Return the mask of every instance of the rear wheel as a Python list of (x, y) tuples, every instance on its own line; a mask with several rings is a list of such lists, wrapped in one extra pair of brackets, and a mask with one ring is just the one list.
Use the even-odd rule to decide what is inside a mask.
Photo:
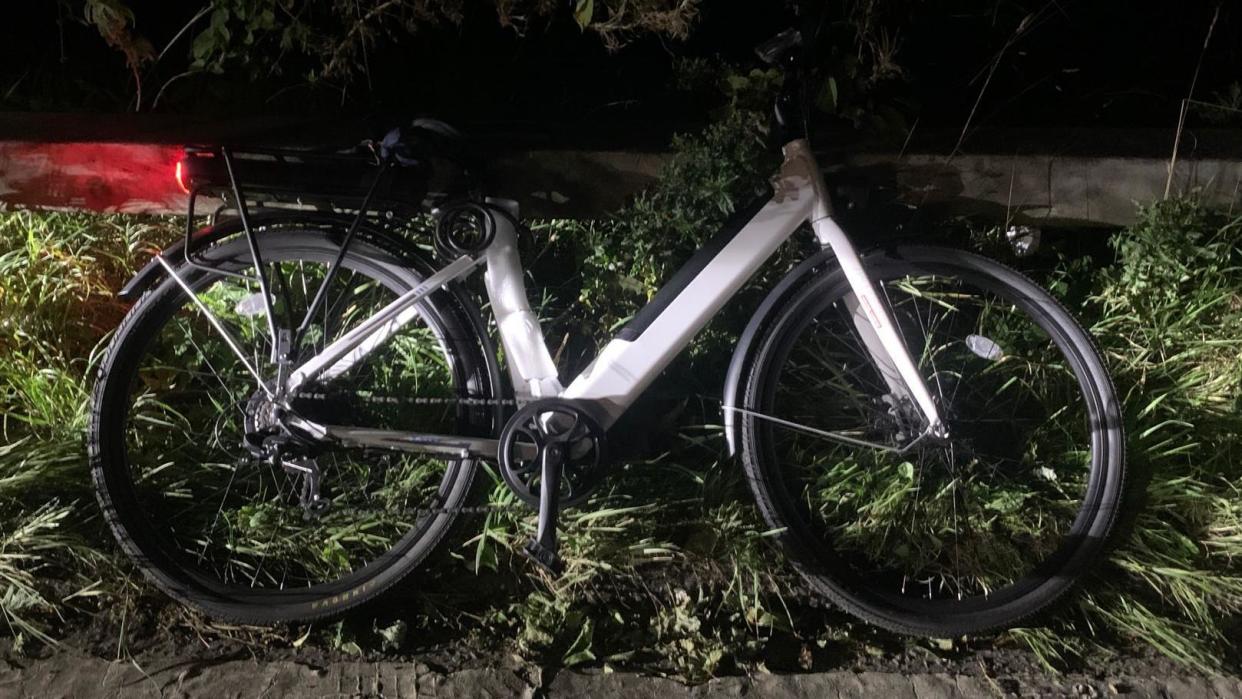
[[(310, 620), (332, 615), (375, 597), (414, 569), (443, 541), (470, 493), (477, 466), (473, 460), (333, 447), (309, 447), (296, 459), (319, 470), (324, 510), (310, 512), (300, 497), (307, 477), (259, 455), (270, 412), (257, 382), (174, 279), (168, 277), (141, 298), (119, 328), (102, 363), (94, 395), (89, 444), (93, 477), (104, 513), (122, 547), (163, 591), (216, 617), (250, 623)], [(291, 405), (302, 416), (317, 421), (379, 429), (495, 436), (501, 417), (486, 401), (494, 397), (497, 375), (465, 306), (449, 292), (437, 292), (419, 305), (419, 318), (340, 379), (303, 387)], [(246, 241), (232, 238), (199, 253), (217, 272), (182, 265), (178, 271), (233, 335), (265, 379), (272, 379), (271, 338)], [(306, 358), (421, 281), (422, 275), (365, 242), (354, 243), (307, 333), (300, 352)], [(257, 237), (271, 287), (277, 328), (296, 328), (339, 249), (336, 229), (272, 224)]]
[(950, 249), (910, 248), (866, 257), (865, 266), (892, 308), (894, 319), (948, 426), (948, 439), (920, 438), (919, 414), (874, 367), (863, 342), (850, 287), (838, 269), (811, 278), (773, 314), (759, 340), (744, 385), (740, 415), (743, 461), (763, 514), (809, 583), (850, 612), (898, 632), (946, 637), (1016, 625), (1054, 603), (1103, 555), (1120, 507), (1125, 479), (1123, 435), (1118, 401), (1104, 365), (1089, 336), (1055, 300), (1024, 276), (990, 260)]

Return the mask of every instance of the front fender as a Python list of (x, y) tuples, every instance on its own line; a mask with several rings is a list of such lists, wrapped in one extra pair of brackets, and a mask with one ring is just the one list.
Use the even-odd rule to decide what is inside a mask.
[(730, 455), (736, 455), (740, 444), (740, 436), (736, 414), (733, 409), (741, 406), (743, 389), (752, 357), (756, 350), (760, 338), (786, 300), (812, 278), (837, 268), (831, 249), (825, 248), (802, 262), (789, 271), (769, 293), (757, 308), (739, 339), (727, 371), (722, 400), (723, 424)]

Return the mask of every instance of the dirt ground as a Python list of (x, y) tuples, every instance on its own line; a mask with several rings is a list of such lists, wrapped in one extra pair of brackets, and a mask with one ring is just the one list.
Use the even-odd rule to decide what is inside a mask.
[(1242, 697), (1242, 682), (1233, 677), (1174, 676), (1147, 674), (990, 674), (983, 667), (972, 673), (950, 671), (909, 673), (848, 669), (824, 673), (778, 674), (718, 678), (692, 687), (670, 679), (625, 672), (546, 670), (505, 658), (492, 666), (443, 671), (417, 661), (332, 661), (327, 663), (306, 659), (219, 658), (186, 660), (168, 656), (110, 660), (66, 650), (43, 658), (10, 664), (0, 674), (0, 697), (198, 697), (218, 699), (237, 697), (590, 697), (594, 698), (659, 697), (869, 697), (936, 699), (951, 697), (1048, 696), (1101, 697)]
[(691, 685), (634, 668), (600, 665), (568, 670), (532, 664), (501, 645), (486, 650), (477, 643), (439, 642), (412, 652), (345, 652), (309, 642), (296, 647), (257, 631), (238, 629), (232, 634), (205, 635), (157, 616), (133, 625), (124, 633), (104, 622), (81, 624), (59, 647), (17, 651), (9, 639), (0, 639), (0, 698), (197, 697), (209, 698), (278, 697), (636, 697), (885, 697), (923, 699), (950, 697), (1242, 697), (1242, 681), (1237, 677), (1195, 675), (1161, 657), (1114, 657), (1060, 674), (1049, 673), (1029, 651), (980, 648), (939, 654), (913, 645), (902, 650), (862, 652), (810, 664), (811, 671), (770, 670), (765, 666)]

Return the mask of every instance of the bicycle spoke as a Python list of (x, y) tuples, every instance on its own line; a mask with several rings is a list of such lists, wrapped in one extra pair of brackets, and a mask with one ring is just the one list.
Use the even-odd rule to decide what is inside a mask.
[[(816, 535), (858, 569), (878, 580), (892, 580), (894, 593), (930, 600), (984, 596), (1017, 580), (1047, 553), (1048, 541), (1067, 529), (1048, 520), (1068, 517), (1083, 484), (1068, 475), (1054, 483), (1039, 472), (1041, 449), (1024, 445), (1083, 444), (1081, 405), (1045, 411), (1042, 404), (1064, 400), (1057, 372), (1043, 369), (1044, 357), (1056, 349), (1043, 334), (1043, 344), (1017, 344), (1015, 337), (1037, 338), (1042, 332), (1011, 305), (996, 304), (988, 294), (954, 279), (926, 275), (903, 277), (877, 284), (945, 416), (951, 433), (948, 440), (919, 440), (917, 411), (882, 399), (889, 389), (876, 381), (868, 351), (851, 314), (838, 302), (829, 303), (802, 325), (784, 358), (770, 412), (754, 413), (795, 482)], [(1004, 353), (997, 358), (977, 353), (965, 339), (970, 334), (999, 341)], [(817, 360), (843, 357), (841, 364)]]
[[(288, 474), (269, 458), (247, 454), (243, 445), (247, 412), (254, 401), (254, 385), (247, 386), (248, 370), (210, 319), (204, 324), (199, 309), (187, 305), (155, 340), (149, 360), (140, 371), (153, 389), (149, 421), (129, 440), (134, 473), (148, 475), (138, 496), (149, 511), (168, 520), (167, 538), (206, 574), (228, 583), (255, 589), (306, 587), (351, 573), (383, 553), (420, 520), (407, 512), (435, 505), (449, 461), (417, 455), (380, 456), (364, 449), (338, 448), (319, 457), (322, 487), (330, 496), (330, 510), (316, 518), (306, 518), (299, 500), (303, 477)], [(331, 414), (346, 410), (398, 435), (401, 422), (416, 416), (400, 402), (368, 401), (369, 396), (418, 396), (422, 390), (449, 397), (456, 395), (445, 343), (425, 325), (414, 325), (374, 353), (374, 361), (358, 367), (338, 391), (295, 397), (299, 408)], [(396, 297), (398, 292), (347, 266), (328, 285), (302, 351), (317, 351)], [(255, 286), (224, 278), (199, 290), (194, 300), (210, 305), (223, 327), (236, 327), (234, 335), (249, 365), (263, 372), (270, 368), (271, 339), (250, 303)], [(270, 307), (285, 322), (307, 307), (327, 265), (323, 261), (265, 256), (264, 265), (277, 297)], [(458, 413), (438, 406), (417, 416), (438, 420), (450, 434)], [(215, 462), (236, 464), (225, 470), (199, 466)]]

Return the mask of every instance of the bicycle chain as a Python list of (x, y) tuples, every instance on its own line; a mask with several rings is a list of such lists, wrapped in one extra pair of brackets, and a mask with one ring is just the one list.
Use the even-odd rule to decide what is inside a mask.
[[(391, 404), (413, 404), (418, 405), (447, 404), (486, 405), (503, 405), (519, 408), (540, 398), (501, 399), (409, 397), (384, 396), (380, 397), (356, 397), (366, 402), (383, 402)], [(715, 404), (721, 404), (723, 399), (719, 396), (696, 393), (690, 394), (677, 394), (683, 397), (695, 399)], [(322, 399), (332, 397), (332, 394), (299, 392), (296, 396)]]
[[(389, 405), (456, 405), (479, 406), (503, 406), (520, 407), (534, 399), (440, 398), (424, 397), (398, 397), (394, 396), (364, 397), (354, 395), (350, 398), (368, 403), (381, 403)], [(415, 518), (423, 514), (487, 514), (495, 512), (508, 512), (531, 509), (520, 502), (512, 504), (492, 504), (463, 506), (455, 508), (442, 507), (403, 509), (395, 513), (402, 517), (413, 515)], [(333, 398), (332, 394), (320, 393), (298, 393), (293, 398), (328, 399)], [(323, 514), (349, 513), (369, 514), (369, 511), (353, 508), (333, 509)]]
[[(435, 514), (476, 515), (524, 510), (535, 512), (521, 503), (514, 504), (491, 504), (464, 506), (453, 508), (423, 508), (401, 509), (394, 512), (384, 512), (401, 517), (412, 517), (416, 520), (420, 516), (424, 514), (435, 515)], [(374, 510), (364, 510), (357, 508), (330, 508), (323, 514), (367, 515), (374, 514)]]
[[(368, 397), (353, 395), (353, 399), (371, 403), (383, 403), (393, 405), (456, 405), (460, 404), (471, 406), (505, 406), (520, 407), (535, 399), (510, 399), (456, 398), (408, 397), (384, 396), (376, 397), (372, 396)], [(327, 399), (335, 396), (333, 394), (321, 393), (307, 393), (301, 392), (294, 395), (294, 399), (301, 398)]]

